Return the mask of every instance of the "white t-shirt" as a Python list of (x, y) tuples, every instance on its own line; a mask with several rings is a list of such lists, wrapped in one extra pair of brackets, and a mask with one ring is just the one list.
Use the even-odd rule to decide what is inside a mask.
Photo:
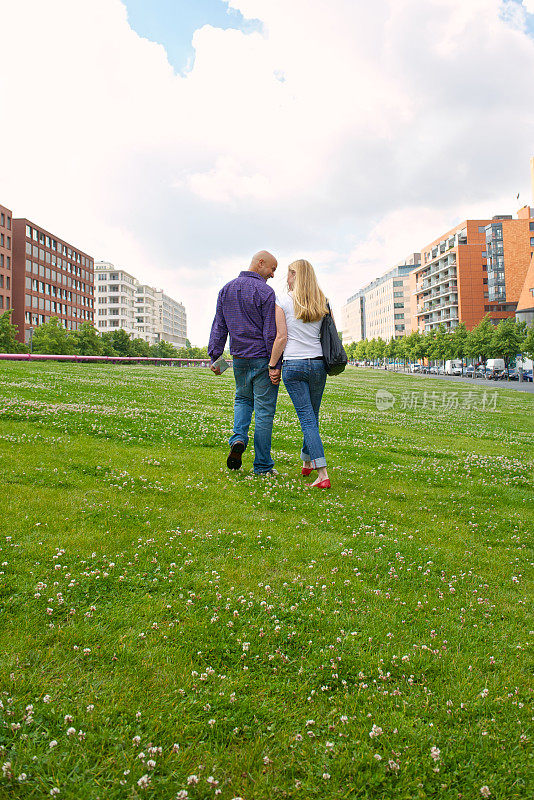
[(305, 322), (295, 318), (293, 298), (288, 294), (280, 296), (276, 295), (276, 304), (284, 311), (287, 327), (287, 341), (283, 356), (284, 359), (300, 359), (315, 358), (323, 355), (320, 339), (320, 332), (322, 320), (315, 322)]

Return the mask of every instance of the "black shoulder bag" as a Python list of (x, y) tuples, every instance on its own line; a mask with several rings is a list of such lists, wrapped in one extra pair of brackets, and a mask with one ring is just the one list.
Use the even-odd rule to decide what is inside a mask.
[(337, 375), (344, 371), (348, 361), (347, 355), (338, 334), (335, 323), (331, 314), (330, 307), (328, 304), (328, 312), (323, 318), (320, 333), (320, 338), (326, 370), (329, 376)]

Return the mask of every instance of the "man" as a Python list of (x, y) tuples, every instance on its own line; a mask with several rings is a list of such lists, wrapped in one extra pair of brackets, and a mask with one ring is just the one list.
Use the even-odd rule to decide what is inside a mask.
[(241, 468), (242, 456), (248, 444), (248, 434), (253, 412), (255, 413), (254, 448), (254, 473), (259, 475), (276, 473), (271, 453), (272, 429), (281, 371), (280, 361), (275, 365), (269, 366), (269, 360), (276, 335), (275, 312), (275, 292), (265, 282), (274, 276), (278, 261), (268, 251), (259, 251), (252, 259), (249, 269), (240, 273), (238, 277), (226, 284), (219, 292), (216, 312), (211, 331), (208, 349), (212, 364), (211, 368), (216, 375), (220, 374), (219, 368), (213, 364), (223, 354), (228, 334), (230, 339), (230, 351), (232, 355), (236, 388), (234, 408), (234, 431), (229, 441), (230, 453), (227, 459), (227, 468), (235, 470)]

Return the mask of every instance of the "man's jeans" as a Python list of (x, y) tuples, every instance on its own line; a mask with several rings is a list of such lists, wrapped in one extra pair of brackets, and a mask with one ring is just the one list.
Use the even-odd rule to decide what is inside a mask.
[(255, 455), (253, 467), (256, 474), (268, 472), (274, 468), (274, 462), (271, 456), (271, 443), (273, 422), (279, 387), (272, 384), (269, 377), (268, 364), (268, 358), (239, 358), (233, 357), (234, 374), (236, 382), (236, 390), (234, 410), (234, 432), (229, 441), (231, 447), (236, 441), (242, 441), (246, 448), (249, 438), (248, 433), (251, 422), (253, 410), (255, 414), (254, 439), (254, 447)]
[(295, 408), (300, 423), (304, 439), (301, 455), (302, 461), (310, 461), (315, 468), (326, 467), (326, 462), (323, 446), (319, 432), (319, 411), (326, 382), (327, 373), (322, 359), (284, 360), (282, 373), (284, 384)]

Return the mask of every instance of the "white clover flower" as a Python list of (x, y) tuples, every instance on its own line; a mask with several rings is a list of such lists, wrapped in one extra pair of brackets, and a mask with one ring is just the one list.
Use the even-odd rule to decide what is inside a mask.
[(480, 792), (481, 794), (484, 798), (488, 798), (491, 796), (491, 792), (488, 786), (486, 785), (485, 785), (480, 788)]
[(58, 743), (57, 740), (51, 740), (49, 744), (49, 748), (51, 749), (57, 746)]
[(371, 731), (369, 732), (369, 736), (370, 738), (374, 738), (379, 736), (383, 734), (383, 729), (373, 724)]
[(68, 736), (72, 736), (76, 734), (76, 729), (73, 727), (69, 727), (67, 730), (67, 734)]
[(199, 777), (195, 774), (191, 774), (193, 775), (188, 776), (187, 781), (188, 785), (195, 785), (199, 783)]
[(149, 785), (150, 781), (148, 774), (144, 774), (137, 782), (138, 786), (142, 789), (146, 789)]
[(137, 746), (139, 745), (141, 741), (141, 737), (137, 735), (133, 737), (132, 742), (135, 746)]
[(324, 772), (322, 776), (323, 779), (326, 780), (330, 779), (331, 776), (330, 775), (328, 772)]
[(430, 757), (436, 762), (440, 760), (440, 750), (436, 747), (434, 745), (431, 749), (430, 753)]

